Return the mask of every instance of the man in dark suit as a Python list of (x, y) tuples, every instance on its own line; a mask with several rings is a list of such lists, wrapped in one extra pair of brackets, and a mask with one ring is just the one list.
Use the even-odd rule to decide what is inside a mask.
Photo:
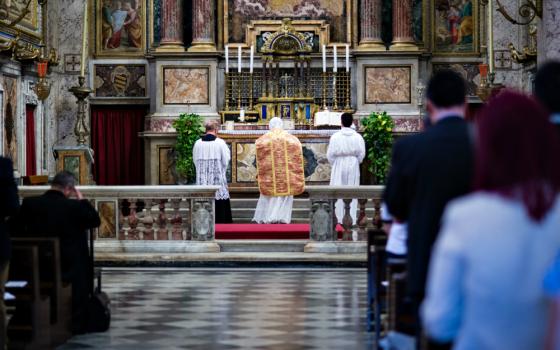
[(64, 282), (72, 283), (73, 325), (75, 333), (81, 333), (86, 330), (88, 293), (92, 278), (87, 239), (87, 229), (98, 227), (100, 223), (99, 215), (89, 201), (85, 199), (81, 193), (75, 186), (75, 178), (70, 172), (64, 171), (57, 174), (52, 181), (51, 188), (41, 196), (24, 198), (16, 223), (18, 235), (41, 237), (58, 237), (60, 242), (62, 278)]
[(548, 111), (550, 114), (550, 120), (555, 125), (560, 137), (560, 100), (559, 96), (560, 90), (560, 61), (548, 61), (539, 68), (535, 77), (535, 95), (537, 98)]
[(440, 222), (445, 206), (449, 201), (470, 191), (473, 171), (473, 149), (468, 126), (464, 119), (466, 111), (466, 86), (462, 77), (450, 70), (443, 70), (434, 74), (427, 87), (426, 94), (428, 112), (431, 126), (421, 133), (398, 140), (394, 147), (391, 168), (384, 196), (389, 212), (399, 221), (408, 221), (409, 233), (407, 243), (408, 250), (407, 289), (416, 310), (424, 297), (424, 291), (432, 246), (436, 240), (440, 227)]
[(17, 192), (17, 187), (13, 177), (13, 169), (12, 162), (9, 158), (0, 157), (0, 350), (4, 350), (6, 347), (6, 313), (4, 301), (4, 297), (5, 285), (8, 278), (9, 264), (11, 252), (11, 245), (8, 230), (8, 226), (6, 222), (8, 218), (16, 214), (19, 207), (19, 200)]

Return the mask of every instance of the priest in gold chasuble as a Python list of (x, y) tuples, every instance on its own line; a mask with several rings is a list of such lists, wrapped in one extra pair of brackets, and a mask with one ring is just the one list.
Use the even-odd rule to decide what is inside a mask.
[(272, 118), (269, 124), (270, 131), (256, 140), (257, 177), (260, 193), (253, 221), (260, 223), (290, 223), (291, 219), (293, 200), (293, 196), (303, 193), (305, 186), (304, 166), (302, 148), (301, 144), (298, 138), (283, 130), (281, 118)]

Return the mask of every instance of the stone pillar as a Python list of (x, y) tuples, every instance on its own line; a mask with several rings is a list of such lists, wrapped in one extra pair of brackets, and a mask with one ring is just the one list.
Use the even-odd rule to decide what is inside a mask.
[(189, 51), (202, 52), (212, 52), (216, 51), (215, 38), (215, 23), (214, 16), (215, 0), (193, 0), (193, 15), (192, 26), (193, 38), (192, 45), (189, 49)]
[(560, 1), (549, 0), (547, 1), (543, 1), (543, 9), (542, 18), (538, 30), (538, 54), (537, 58), (539, 63), (552, 59), (560, 60), (560, 24), (558, 20), (560, 16)]
[(393, 14), (392, 18), (393, 22), (392, 26), (393, 30), (393, 39), (389, 50), (406, 51), (414, 51), (418, 50), (418, 46), (415, 43), (412, 30), (412, 0), (393, 0), (392, 3)]
[(183, 31), (182, 27), (183, 19), (183, 13), (184, 9), (182, 0), (162, 0), (162, 38), (157, 51), (164, 52), (180, 52), (185, 50), (183, 38)]
[(381, 39), (381, 30), (382, 0), (361, 0), (360, 7), (360, 40), (358, 50), (377, 51), (383, 51), (387, 49)]

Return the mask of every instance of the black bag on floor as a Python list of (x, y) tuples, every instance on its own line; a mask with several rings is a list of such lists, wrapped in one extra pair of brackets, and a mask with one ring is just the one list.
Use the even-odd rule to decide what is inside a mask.
[(110, 300), (107, 294), (101, 291), (101, 272), (100, 270), (96, 277), (97, 281), (97, 287), (94, 288), (93, 277), (95, 276), (94, 259), (94, 233), (93, 229), (90, 229), (90, 246), (91, 268), (92, 272), (90, 280), (91, 282), (91, 291), (88, 303), (88, 323), (87, 328), (88, 332), (104, 332), (108, 330), (110, 326), (111, 317)]

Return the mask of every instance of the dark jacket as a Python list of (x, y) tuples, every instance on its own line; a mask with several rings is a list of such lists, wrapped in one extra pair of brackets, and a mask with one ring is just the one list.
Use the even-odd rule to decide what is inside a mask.
[(432, 246), (436, 239), (440, 228), (440, 221), (446, 204), (453, 199), (468, 193), (471, 188), (473, 172), (473, 149), (468, 124), (460, 117), (449, 117), (440, 121), (422, 133), (400, 139), (394, 146), (392, 164), (384, 196), (389, 212), (397, 219), (408, 222), (408, 291), (410, 295), (422, 299), (423, 297)]
[(60, 191), (50, 190), (40, 196), (24, 198), (20, 212), (16, 220), (17, 232), (13, 235), (41, 237), (58, 237), (60, 242), (62, 273), (65, 280), (70, 281), (78, 273), (83, 273), (89, 265), (87, 238), (87, 229), (99, 226), (100, 219), (98, 214), (88, 200), (67, 199)]
[(0, 264), (10, 260), (11, 247), (7, 223), (6, 222), (8, 218), (16, 214), (19, 207), (19, 200), (17, 192), (17, 187), (13, 177), (13, 169), (12, 162), (9, 158), (0, 157)]

